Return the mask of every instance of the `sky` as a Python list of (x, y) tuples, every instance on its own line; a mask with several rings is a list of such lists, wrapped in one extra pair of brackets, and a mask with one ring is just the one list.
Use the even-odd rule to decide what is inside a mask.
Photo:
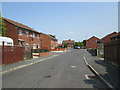
[(55, 35), (59, 42), (60, 44), (62, 40), (66, 40), (71, 39), (77, 41), (81, 41), (85, 39), (89, 39), (90, 37), (95, 36), (99, 38), (101, 38), (108, 34), (118, 30), (118, 3), (116, 2), (3, 2), (2, 5), (2, 16), (9, 19), (19, 22), (28, 26), (40, 32), (46, 33), (47, 34), (51, 34)]

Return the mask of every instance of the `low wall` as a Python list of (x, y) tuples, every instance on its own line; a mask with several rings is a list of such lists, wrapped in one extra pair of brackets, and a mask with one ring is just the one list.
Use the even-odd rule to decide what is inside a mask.
[(45, 52), (41, 53), (33, 53), (33, 58), (38, 58), (43, 56), (47, 56), (51, 54), (51, 52)]
[(51, 49), (51, 51), (65, 51), (67, 49), (65, 48), (58, 48), (54, 49)]

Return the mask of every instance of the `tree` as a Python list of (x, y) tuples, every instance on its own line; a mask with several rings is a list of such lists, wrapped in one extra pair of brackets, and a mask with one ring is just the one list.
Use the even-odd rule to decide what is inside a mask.
[(86, 45), (86, 40), (82, 40), (84, 41), (82, 42), (85, 47)]
[(83, 46), (83, 43), (81, 42), (75, 42), (75, 45), (73, 46), (80, 46), (78, 47)]
[(67, 48), (69, 46), (66, 44), (64, 44), (64, 48)]
[(0, 17), (0, 36), (6, 36), (6, 31), (7, 29), (6, 30), (5, 25), (4, 20), (3, 22), (1, 15)]

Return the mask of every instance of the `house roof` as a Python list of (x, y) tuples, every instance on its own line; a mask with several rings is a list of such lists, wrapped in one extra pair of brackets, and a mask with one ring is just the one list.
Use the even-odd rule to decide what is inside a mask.
[(114, 33), (111, 33), (102, 38), (101, 40), (103, 40), (109, 37), (110, 39), (110, 37), (118, 35), (118, 33), (116, 32), (112, 32)]
[(57, 40), (54, 36), (50, 35), (46, 35), (51, 39), (57, 41)]
[(12, 20), (2, 17), (2, 19), (18, 27), (20, 27), (34, 32), (41, 33), (35, 30), (34, 29), (22, 24)]
[(75, 41), (73, 40), (63, 40), (62, 43), (75, 43)]
[(94, 36), (92, 36), (92, 37), (87, 40), (87, 41), (93, 38), (95, 38), (99, 40), (100, 40), (100, 39)]
[(56, 38), (51, 36), (51, 35), (40, 32), (40, 34), (44, 34), (45, 35), (49, 38), (53, 40), (58, 41), (58, 39), (56, 39)]

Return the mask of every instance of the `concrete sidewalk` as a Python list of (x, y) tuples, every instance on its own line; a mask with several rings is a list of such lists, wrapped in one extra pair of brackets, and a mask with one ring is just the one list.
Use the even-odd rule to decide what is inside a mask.
[(41, 61), (44, 60), (51, 58), (55, 56), (57, 56), (57, 55), (52, 53), (51, 55), (41, 57), (37, 58), (32, 59), (34, 58), (27, 60), (21, 61), (14, 63), (6, 65), (3, 65), (2, 67), (2, 71), (0, 71), (0, 73), (4, 73), (3, 74), (11, 71), (16, 70), (20, 68), (28, 66)]
[(108, 63), (103, 60), (102, 60), (99, 58), (94, 56), (90, 56), (92, 55), (86, 51), (85, 52), (85, 57), (87, 61), (100, 75), (100, 76), (113, 86), (115, 88), (120, 88), (119, 82), (120, 84), (119, 73), (119, 69), (115, 66), (111, 65), (113, 64)]

